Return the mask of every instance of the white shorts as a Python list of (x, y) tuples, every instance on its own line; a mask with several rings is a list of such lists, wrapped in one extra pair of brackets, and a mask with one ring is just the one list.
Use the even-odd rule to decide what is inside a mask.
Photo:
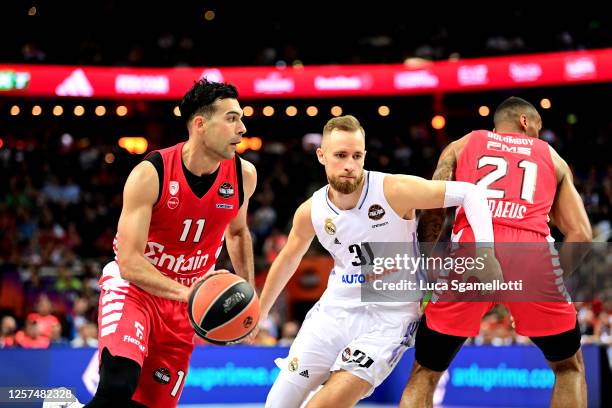
[(275, 361), (281, 370), (278, 381), (289, 381), (295, 386), (312, 391), (325, 381), (333, 371), (344, 370), (372, 384), (372, 388), (366, 396), (370, 395), (377, 386), (388, 376), (399, 361), (405, 351), (414, 344), (414, 337), (419, 320), (418, 305), (399, 308), (382, 304), (365, 304), (357, 307), (345, 308), (327, 305), (319, 302), (309, 312), (286, 358)]

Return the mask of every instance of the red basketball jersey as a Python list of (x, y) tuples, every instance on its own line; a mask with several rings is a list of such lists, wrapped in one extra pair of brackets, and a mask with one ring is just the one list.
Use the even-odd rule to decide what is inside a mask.
[(209, 189), (200, 199), (192, 190), (185, 177), (182, 161), (182, 151), (184, 142), (158, 151), (162, 155), (164, 171), (161, 195), (153, 208), (144, 257), (162, 273), (184, 285), (189, 286), (213, 267), (222, 247), (225, 229), (231, 220), (236, 217), (239, 210), (239, 183), (242, 179), (237, 173), (236, 157), (221, 162), (215, 180)]
[[(457, 159), (456, 180), (474, 183), (485, 189), (494, 224), (533, 231), (546, 236), (550, 234), (548, 223), (548, 215), (554, 200), (556, 189), (556, 179), (554, 166), (547, 143), (539, 139), (519, 134), (508, 133), (500, 134), (484, 130), (472, 131), (472, 134)], [(458, 207), (453, 233), (457, 233), (469, 225), (462, 207)]]

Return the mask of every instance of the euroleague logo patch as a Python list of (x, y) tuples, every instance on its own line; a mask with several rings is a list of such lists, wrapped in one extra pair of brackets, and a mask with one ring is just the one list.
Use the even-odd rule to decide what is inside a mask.
[(179, 204), (179, 199), (176, 197), (172, 197), (168, 199), (167, 204), (168, 208), (172, 210), (177, 208)]
[(170, 371), (166, 368), (158, 368), (153, 374), (153, 378), (158, 382), (163, 384), (167, 384), (169, 383), (171, 378), (170, 373)]
[(223, 182), (225, 183), (222, 183), (218, 190), (218, 194), (222, 197), (226, 199), (231, 198), (234, 194), (234, 189), (231, 183), (227, 182)]
[(373, 205), (369, 207), (368, 213), (368, 217), (373, 220), (379, 220), (384, 217), (385, 213), (385, 211), (381, 206), (377, 204), (373, 204)]

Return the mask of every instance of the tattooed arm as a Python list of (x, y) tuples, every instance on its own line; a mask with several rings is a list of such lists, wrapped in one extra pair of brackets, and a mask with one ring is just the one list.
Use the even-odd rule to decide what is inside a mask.
[[(447, 209), (441, 208), (422, 211), (419, 219), (418, 230), (418, 234), (420, 242), (425, 242), (436, 243), (440, 237), (442, 229), (446, 220)], [(461, 151), (469, 139), (469, 134), (460, 139), (451, 143), (442, 151), (435, 171), (431, 180), (437, 180), (452, 181), (455, 177), (455, 171), (458, 157)]]

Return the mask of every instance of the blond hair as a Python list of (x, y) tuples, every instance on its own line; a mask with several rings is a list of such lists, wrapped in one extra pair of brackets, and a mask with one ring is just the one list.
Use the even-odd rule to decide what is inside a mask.
[(344, 131), (355, 131), (360, 130), (363, 136), (365, 137), (365, 130), (361, 125), (357, 118), (351, 115), (346, 115), (344, 116), (334, 117), (327, 122), (323, 129), (323, 138), (329, 135), (332, 131), (336, 129)]

